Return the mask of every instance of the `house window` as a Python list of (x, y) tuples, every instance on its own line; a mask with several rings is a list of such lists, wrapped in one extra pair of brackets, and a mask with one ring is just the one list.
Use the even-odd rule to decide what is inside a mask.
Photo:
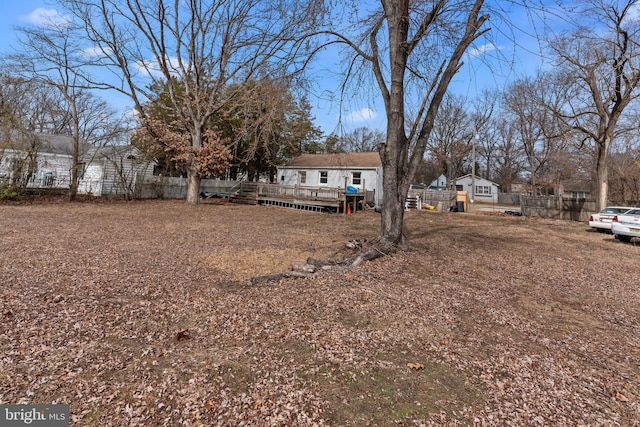
[(328, 171), (320, 171), (320, 181), (319, 179), (320, 184), (328, 184)]
[(54, 181), (54, 177), (53, 172), (49, 171), (45, 172), (43, 180), (43, 185), (49, 187), (53, 186)]
[(491, 195), (491, 186), (487, 186), (477, 185), (476, 187), (475, 194), (478, 195)]
[(570, 197), (577, 199), (586, 199), (587, 197), (587, 192), (581, 191), (572, 191), (572, 196)]
[(78, 163), (76, 167), (77, 169), (77, 175), (79, 180), (80, 180), (84, 179), (85, 169), (86, 166), (85, 163)]
[(463, 185), (456, 185), (455, 188), (456, 186), (456, 191), (463, 191)]
[(280, 179), (283, 183), (285, 179), (284, 173), (283, 175), (281, 175)]
[(299, 171), (298, 174), (298, 180), (299, 184), (306, 184), (306, 171)]
[(361, 185), (361, 172), (352, 172), (352, 185)]

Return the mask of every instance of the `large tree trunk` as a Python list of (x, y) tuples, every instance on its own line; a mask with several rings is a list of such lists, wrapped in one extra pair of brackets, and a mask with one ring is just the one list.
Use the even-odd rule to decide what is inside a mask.
[(596, 210), (599, 211), (605, 208), (608, 203), (608, 172), (609, 168), (608, 161), (609, 156), (608, 152), (611, 141), (609, 137), (605, 137), (605, 140), (601, 143), (596, 143), (596, 173), (597, 197), (596, 201), (597, 203)]
[(382, 204), (381, 221), (381, 236), (382, 240), (395, 246), (403, 242), (403, 231), (404, 205), (406, 198), (406, 192), (402, 193), (400, 186), (398, 184), (398, 170), (396, 160), (390, 160), (387, 158), (383, 163), (383, 191), (384, 195)]
[(76, 101), (77, 103), (76, 97), (67, 95), (66, 97), (70, 104), (73, 122), (73, 147), (72, 160), (71, 179), (68, 197), (70, 202), (76, 200), (79, 184), (79, 173), (78, 169), (80, 161), (80, 130), (77, 106)]
[(74, 161), (71, 170), (71, 176), (68, 197), (68, 201), (75, 201), (77, 197), (78, 187), (78, 164)]
[(201, 178), (200, 178), (194, 165), (189, 165), (187, 168), (187, 176), (188, 180), (187, 191), (186, 202), (190, 204), (195, 204), (199, 203), (199, 195)]
[(186, 169), (188, 180), (186, 202), (189, 204), (199, 204), (199, 198), (201, 178), (197, 168), (195, 154), (201, 149), (203, 145), (201, 126), (196, 126), (192, 131), (191, 138), (191, 147), (194, 153), (188, 162)]
[(406, 18), (409, 8), (408, 0), (403, 0), (399, 2), (391, 1), (383, 2), (387, 16), (389, 28), (389, 55), (391, 59), (391, 78), (388, 96), (385, 100), (385, 104), (387, 119), (387, 128), (386, 143), (380, 149), (383, 171), (383, 201), (381, 219), (381, 240), (388, 244), (397, 245), (403, 241), (403, 227), (404, 205), (406, 194), (403, 190), (402, 182), (406, 179), (406, 169), (408, 158), (408, 143), (405, 131), (405, 115), (404, 82), (408, 53), (406, 43), (409, 25)]

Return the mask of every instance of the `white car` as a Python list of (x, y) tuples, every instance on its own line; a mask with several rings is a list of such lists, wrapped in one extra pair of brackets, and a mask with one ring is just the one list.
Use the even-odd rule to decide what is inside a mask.
[(611, 230), (615, 237), (621, 241), (629, 241), (634, 237), (640, 238), (640, 208), (635, 208), (623, 214), (614, 216), (611, 225)]
[(631, 207), (611, 206), (612, 207), (607, 207), (598, 213), (591, 215), (589, 219), (589, 226), (596, 231), (607, 232), (611, 230), (611, 224), (612, 220), (616, 215), (624, 213), (635, 208)]

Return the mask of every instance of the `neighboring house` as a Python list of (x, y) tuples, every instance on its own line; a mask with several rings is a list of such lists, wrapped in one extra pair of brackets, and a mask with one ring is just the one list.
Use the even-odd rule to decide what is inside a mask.
[(516, 193), (528, 195), (531, 194), (531, 187), (529, 184), (523, 183), (512, 183), (510, 187), (511, 187), (511, 193)]
[[(466, 191), (469, 198), (470, 199), (475, 196), (474, 202), (484, 202), (497, 203), (498, 201), (499, 185), (489, 180), (476, 176), (473, 180), (471, 174), (467, 174), (456, 179), (456, 191)], [(473, 192), (472, 185), (472, 181), (475, 186), (475, 193)]]
[(566, 198), (585, 199), (591, 198), (590, 182), (583, 180), (567, 180), (561, 182), (559, 188), (559, 195)]
[(129, 197), (134, 196), (137, 190), (144, 180), (153, 174), (154, 163), (144, 157), (144, 153), (135, 147), (128, 144), (128, 146), (108, 146), (89, 149), (83, 159), (83, 171), (79, 185), (79, 193), (98, 195), (123, 195)]
[(382, 205), (382, 165), (378, 152), (353, 152), (351, 153), (319, 154), (303, 154), (293, 159), (284, 165), (277, 168), (278, 184), (289, 186), (339, 188), (344, 189), (348, 186), (356, 187), (361, 192), (366, 191), (373, 196), (376, 206)]
[[(0, 183), (21, 184), (29, 188), (52, 188), (69, 189), (71, 178), (73, 141), (71, 137), (56, 135), (38, 134), (19, 136), (17, 132), (10, 132), (0, 142)], [(109, 146), (97, 148), (82, 142), (80, 149), (79, 176), (78, 194), (109, 195), (131, 195), (138, 182), (146, 176), (151, 176), (153, 171), (153, 163), (143, 159), (142, 153), (134, 146)]]
[(447, 180), (444, 174), (443, 174), (433, 181), (431, 183), (428, 187), (429, 190), (438, 191), (443, 191), (447, 190)]
[(72, 155), (73, 139), (67, 136), (40, 134), (21, 134), (16, 131), (3, 134), (0, 143), (0, 182), (23, 185), (29, 187), (69, 188), (70, 174), (72, 162)]

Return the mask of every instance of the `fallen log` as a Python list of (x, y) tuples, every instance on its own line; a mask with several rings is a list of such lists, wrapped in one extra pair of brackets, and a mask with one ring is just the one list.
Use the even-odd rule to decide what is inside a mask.
[(343, 260), (343, 262), (331, 261), (319, 260), (309, 257), (307, 260), (307, 264), (313, 265), (321, 268), (327, 266), (331, 266), (346, 265)]
[(306, 263), (308, 264), (296, 264), (292, 265), (291, 270), (295, 272), (310, 273), (315, 273), (315, 272), (317, 268), (315, 265), (310, 264)]

